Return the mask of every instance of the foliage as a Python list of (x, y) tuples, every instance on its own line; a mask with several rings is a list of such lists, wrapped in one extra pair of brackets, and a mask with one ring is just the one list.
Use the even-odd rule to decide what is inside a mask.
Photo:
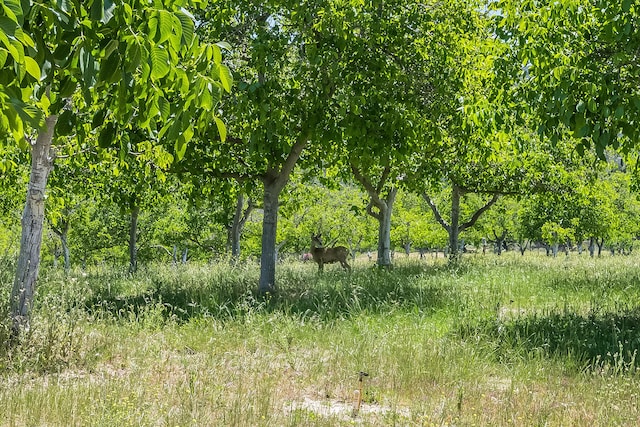
[(514, 104), (523, 111), (533, 111), (538, 117), (539, 132), (556, 136), (568, 128), (581, 143), (578, 147), (581, 153), (592, 144), (602, 159), (606, 148), (622, 146), (626, 150), (630, 150), (638, 139), (638, 123), (640, 111), (640, 95), (638, 91), (637, 53), (640, 38), (634, 30), (638, 25), (638, 4), (630, 0), (617, 2), (581, 0), (569, 0), (546, 2), (504, 0), (490, 3), (495, 12), (496, 33), (507, 42), (513, 50), (511, 59), (522, 67), (505, 79), (506, 92), (514, 93)]
[[(183, 8), (188, 2), (180, 1), (165, 5), (136, 2), (132, 5), (98, 0), (87, 2), (59, 2), (49, 7), (38, 3), (10, 0), (4, 5), (5, 23), (8, 31), (1, 50), (3, 85), (0, 93), (5, 99), (3, 113), (3, 127), (12, 130), (16, 141), (25, 141), (24, 122), (37, 129), (43, 115), (60, 114), (57, 135), (76, 133), (80, 140), (87, 136), (87, 130), (78, 121), (80, 117), (87, 123), (87, 113), (92, 114), (91, 127), (100, 129), (99, 144), (104, 147), (111, 146), (115, 137), (121, 147), (127, 152), (129, 132), (141, 129), (172, 142), (174, 155), (180, 158), (194, 130), (209, 125), (210, 111), (223, 90), (230, 90), (231, 80), (227, 69), (221, 65), (221, 51), (219, 46), (200, 43), (194, 35), (193, 17)], [(96, 106), (95, 110), (78, 112), (69, 104), (70, 100), (88, 108)], [(83, 97), (72, 97), (78, 88)]]

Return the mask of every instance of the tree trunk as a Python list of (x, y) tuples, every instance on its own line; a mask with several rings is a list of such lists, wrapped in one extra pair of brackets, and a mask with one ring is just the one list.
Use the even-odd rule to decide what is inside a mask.
[(602, 239), (596, 239), (596, 243), (598, 248), (597, 256), (600, 257), (601, 257), (602, 253), (602, 250), (604, 246), (604, 238), (600, 238)]
[(378, 254), (377, 263), (379, 267), (390, 267), (392, 263), (391, 254), (391, 241), (390, 237), (391, 225), (391, 221), (393, 206), (397, 192), (397, 188), (392, 188), (387, 196), (383, 201), (384, 203), (379, 206), (379, 226), (378, 249)]
[(452, 190), (451, 215), (448, 231), (449, 233), (449, 244), (450, 248), (449, 255), (450, 262), (457, 262), (460, 256), (459, 245), (459, 234), (460, 230), (459, 226), (460, 216), (460, 196), (461, 198), (460, 190), (456, 185), (452, 185)]
[(131, 202), (131, 209), (130, 213), (131, 217), (129, 239), (129, 259), (130, 261), (129, 272), (134, 274), (137, 270), (137, 237), (138, 219), (140, 208), (133, 199)]
[(32, 148), (32, 159), (30, 176), (25, 205), (21, 222), (22, 226), (20, 250), (11, 297), (12, 336), (17, 337), (21, 332), (29, 327), (29, 318), (35, 292), (40, 260), (40, 253), (42, 241), (42, 233), (44, 221), (45, 197), (46, 186), (49, 174), (53, 167), (53, 161), (52, 144), (57, 117), (53, 115), (45, 119), (46, 127), (39, 131), (36, 141)]
[(70, 251), (67, 238), (69, 229), (69, 223), (65, 222), (60, 234), (64, 264), (64, 270), (67, 274), (70, 270)]
[(459, 261), (460, 255), (458, 239), (460, 233), (468, 228), (473, 227), (482, 214), (488, 210), (492, 205), (496, 203), (500, 196), (499, 194), (493, 194), (492, 198), (473, 214), (470, 220), (460, 225), (460, 199), (462, 194), (462, 190), (456, 184), (452, 184), (451, 221), (447, 222), (439, 211), (433, 200), (426, 194), (421, 194), (430, 207), (438, 223), (447, 231), (449, 238), (449, 251), (445, 253), (451, 263), (455, 263)]
[(495, 238), (497, 251), (497, 255), (501, 255), (504, 249), (505, 241), (508, 233), (504, 229), (500, 236), (499, 234), (498, 236), (494, 229), (493, 232)]
[(231, 254), (233, 259), (239, 258), (240, 254), (240, 239), (241, 227), (240, 222), (241, 222), (244, 204), (244, 194), (239, 193), (237, 199), (236, 208), (230, 232)]
[(519, 242), (519, 250), (521, 254), (521, 256), (524, 256), (526, 250), (529, 243), (528, 241), (524, 240)]
[(262, 236), (262, 244), (259, 285), (258, 289), (260, 294), (264, 294), (275, 291), (275, 275), (276, 253), (276, 239), (280, 189), (278, 187), (276, 182), (264, 179), (263, 213)]
[(310, 131), (306, 131), (301, 133), (298, 139), (292, 147), (287, 158), (281, 166), (280, 170), (271, 168), (266, 172), (262, 178), (264, 188), (263, 205), (263, 214), (264, 212), (261, 255), (260, 276), (258, 287), (259, 293), (264, 294), (275, 291), (276, 238), (279, 201), (279, 195), (286, 184), (296, 164), (308, 142), (311, 135)]
[(234, 215), (232, 224), (229, 230), (229, 243), (230, 243), (232, 259), (237, 260), (240, 255), (240, 244), (241, 234), (245, 224), (254, 206), (253, 202), (251, 198), (248, 199), (248, 203), (246, 209), (244, 207), (244, 202), (245, 198), (243, 193), (239, 193), (236, 205), (236, 209)]

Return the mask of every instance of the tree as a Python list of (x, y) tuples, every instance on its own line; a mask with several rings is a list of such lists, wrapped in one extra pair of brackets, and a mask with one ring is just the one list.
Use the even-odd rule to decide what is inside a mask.
[(517, 69), (510, 67), (497, 67), (505, 72), (504, 94), (510, 94), (517, 111), (533, 112), (537, 118), (539, 133), (556, 137), (568, 128), (580, 142), (577, 148), (582, 154), (591, 144), (602, 159), (606, 147), (622, 147), (626, 152), (635, 146), (639, 138), (640, 106), (638, 52), (640, 45), (640, 34), (635, 30), (639, 24), (638, 4), (630, 0), (614, 2), (603, 0), (569, 0), (542, 2), (502, 0), (490, 4), (494, 11), (495, 33), (509, 44), (512, 53), (504, 59), (523, 66)]
[(357, 5), (338, 3), (324, 14), (319, 26), (328, 29), (323, 43), (333, 49), (325, 61), (340, 68), (341, 84), (336, 88), (337, 119), (342, 132), (341, 139), (344, 143), (336, 161), (344, 163), (343, 171), (349, 171), (366, 192), (369, 200), (367, 212), (378, 221), (378, 266), (391, 266), (390, 252), (391, 246), (390, 234), (393, 205), (398, 191), (413, 166), (410, 161), (415, 152), (430, 153), (433, 146), (437, 145), (439, 116), (450, 106), (460, 82), (454, 70), (457, 65), (454, 52), (458, 52), (462, 34), (471, 27), (465, 19), (474, 6), (466, 2), (413, 2), (398, 0), (379, 4), (369, 3)]
[(299, 160), (311, 163), (325, 152), (333, 134), (327, 121), (331, 119), (330, 110), (337, 70), (328, 64), (320, 54), (326, 52), (327, 47), (322, 45), (322, 31), (315, 21), (319, 19), (330, 1), (303, 2), (288, 0), (269, 2), (245, 0), (218, 2), (210, 12), (201, 17), (202, 24), (199, 30), (204, 34), (221, 35), (236, 47), (230, 61), (238, 89), (224, 104), (225, 115), (230, 119), (228, 144), (222, 147), (214, 145), (201, 152), (193, 152), (191, 159), (207, 159), (204, 169), (211, 172), (211, 178), (231, 178), (260, 182), (263, 189), (261, 208), (263, 212), (259, 292), (268, 293), (276, 290), (276, 244), (280, 196)]
[(431, 197), (427, 194), (423, 192), (423, 197), (431, 209), (437, 222), (447, 231), (449, 238), (448, 244), (450, 261), (454, 263), (458, 261), (460, 255), (459, 234), (469, 228), (473, 227), (482, 214), (498, 201), (499, 197), (499, 193), (494, 193), (491, 198), (478, 208), (475, 211), (467, 221), (460, 223), (460, 217), (461, 198), (465, 192), (458, 185), (453, 184), (451, 188), (451, 199), (450, 221), (446, 220)]
[[(0, 51), (2, 83), (0, 94), (2, 105), (0, 129), (11, 130), (14, 139), (20, 142), (28, 141), (31, 149), (31, 173), (22, 223), (21, 247), (11, 299), (11, 307), (14, 336), (28, 325), (38, 271), (44, 214), (44, 199), (48, 178), (55, 156), (54, 144), (56, 137), (75, 132), (81, 145), (88, 136), (83, 124), (87, 113), (92, 114), (91, 123), (99, 132), (98, 144), (104, 147), (112, 145), (115, 139), (127, 151), (126, 138), (113, 138), (118, 134), (127, 134), (131, 129), (142, 128), (156, 140), (171, 140), (176, 157), (180, 157), (187, 142), (197, 129), (210, 122), (212, 105), (203, 105), (201, 101), (203, 90), (220, 95), (222, 88), (230, 90), (231, 81), (228, 70), (221, 65), (220, 47), (200, 43), (194, 35), (194, 18), (182, 8), (189, 2), (179, 0), (166, 6), (149, 2), (120, 3), (98, 0), (83, 2), (57, 2), (52, 5), (29, 1), (4, 0), (4, 17)], [(31, 139), (29, 128), (36, 129), (37, 138)]]

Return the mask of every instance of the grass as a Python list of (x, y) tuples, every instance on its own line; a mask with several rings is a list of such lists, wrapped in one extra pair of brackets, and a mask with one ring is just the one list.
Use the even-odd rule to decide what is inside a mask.
[[(638, 425), (640, 322), (640, 274), (637, 257), (609, 257), (595, 260), (576, 256), (555, 259), (531, 255), (473, 256), (454, 269), (431, 259), (424, 261), (398, 259), (394, 270), (382, 271), (358, 263), (349, 275), (336, 266), (319, 275), (312, 264), (290, 263), (278, 267), (279, 292), (261, 299), (254, 292), (259, 274), (256, 265), (149, 266), (133, 277), (110, 268), (78, 271), (66, 277), (59, 271), (42, 271), (32, 327), (18, 347), (0, 349), (0, 425), (15, 426), (209, 425), (214, 426), (334, 426), (338, 425), (461, 426), (529, 425), (578, 426)], [(362, 383), (362, 405), (357, 415), (352, 415), (360, 371), (368, 372)], [(1, 272), (3, 305), (7, 307), (11, 273)], [(7, 333), (7, 325), (0, 328), (3, 341)]]

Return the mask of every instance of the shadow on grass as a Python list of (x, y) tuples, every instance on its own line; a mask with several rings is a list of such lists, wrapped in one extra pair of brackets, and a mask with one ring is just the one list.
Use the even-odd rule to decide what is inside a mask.
[(457, 295), (437, 286), (425, 285), (420, 279), (424, 276), (440, 274), (439, 268), (409, 266), (397, 267), (390, 271), (374, 269), (355, 269), (351, 274), (335, 269), (319, 274), (314, 269), (296, 270), (284, 270), (279, 273), (277, 293), (262, 295), (257, 294), (257, 277), (251, 274), (223, 275), (196, 279), (174, 275), (158, 275), (150, 277), (146, 288), (135, 293), (123, 292), (103, 287), (94, 290), (92, 297), (76, 302), (91, 314), (106, 315), (119, 319), (138, 318), (152, 311), (156, 314), (182, 322), (198, 317), (212, 317), (224, 320), (240, 319), (252, 314), (281, 312), (286, 315), (323, 320), (332, 320), (351, 317), (363, 313), (386, 313), (392, 310), (409, 310), (420, 313), (428, 313), (448, 305), (457, 304)]
[(480, 339), (492, 347), (497, 358), (503, 362), (514, 358), (553, 357), (568, 358), (574, 361), (577, 368), (592, 370), (605, 368), (617, 372), (633, 370), (640, 366), (640, 359), (636, 356), (640, 348), (640, 308), (627, 308), (615, 313), (607, 312), (592, 312), (585, 316), (567, 312), (561, 313), (553, 312), (541, 315), (524, 316), (504, 321), (497, 319), (482, 321), (474, 325), (462, 325), (455, 333), (464, 338)]
[(564, 290), (572, 292), (583, 291), (607, 291), (605, 292), (618, 291), (624, 292), (631, 291), (635, 291), (640, 280), (640, 273), (635, 269), (621, 269), (617, 270), (613, 269), (604, 269), (597, 271), (579, 271), (572, 274), (557, 274), (549, 278), (547, 286), (551, 289), (556, 290)]

